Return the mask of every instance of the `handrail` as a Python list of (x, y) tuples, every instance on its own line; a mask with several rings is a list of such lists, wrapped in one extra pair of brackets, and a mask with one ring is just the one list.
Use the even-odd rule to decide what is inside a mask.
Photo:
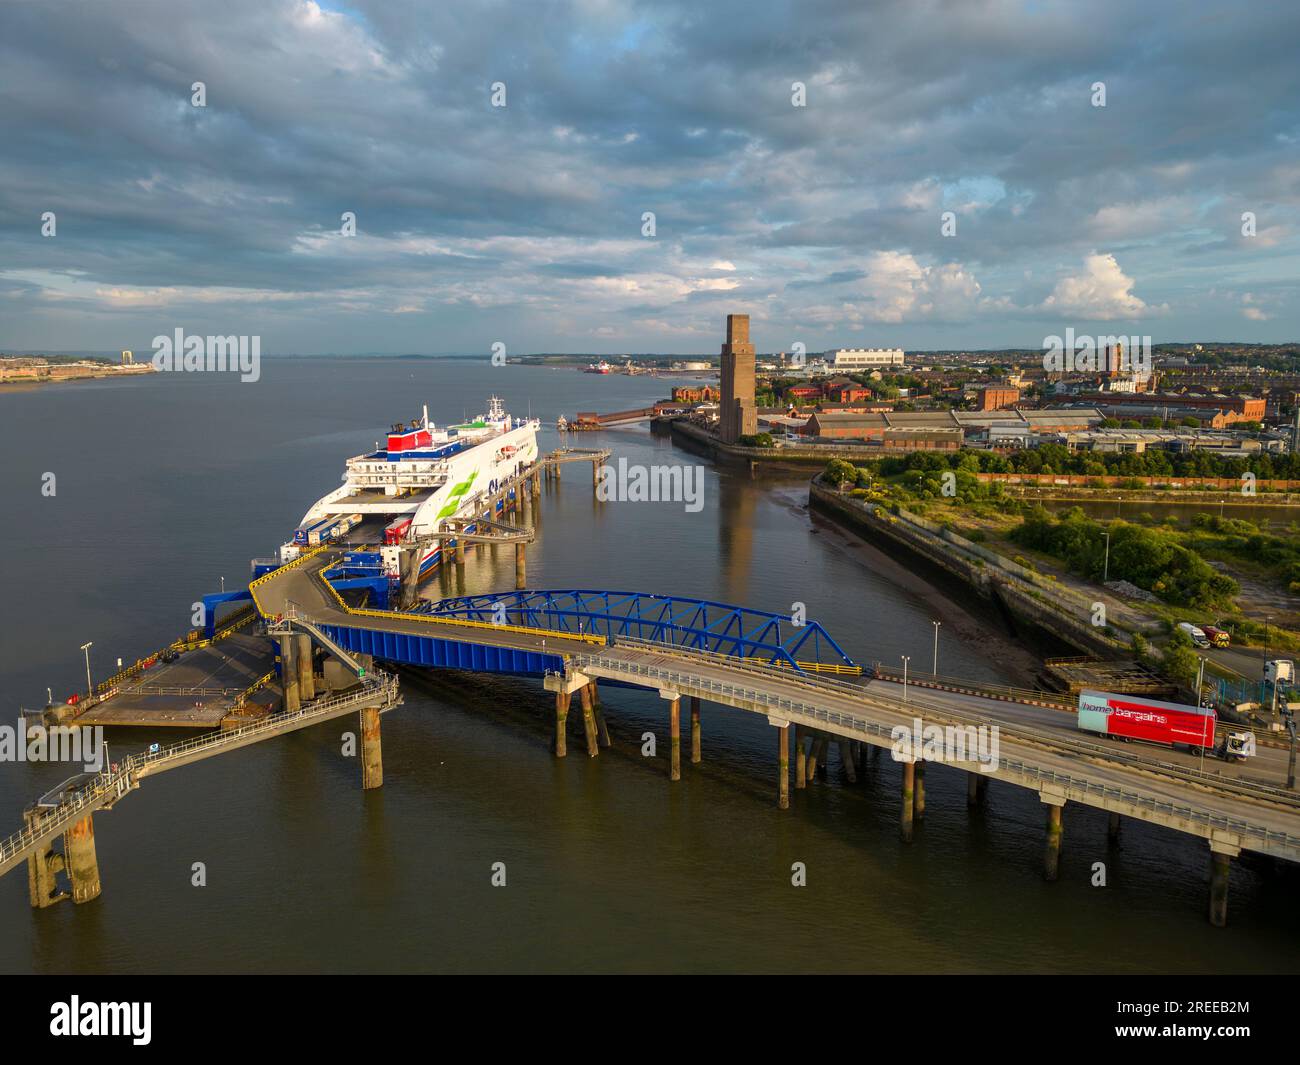
[[(1043, 769), (1018, 760), (999, 758), (999, 766), (1057, 784), (1082, 787), (1086, 792), (1099, 791), (1154, 811), (1167, 810), (1197, 824), (1205, 824), (1207, 828), (1224, 827), (1236, 832), (1263, 838), (1266, 844), (1276, 840), (1286, 847), (1300, 848), (1300, 838), (1237, 818), (1213, 814), (1109, 785), (1098, 784), (1085, 778)], [(855, 730), (883, 736), (892, 734), (892, 727), (862, 718), (767, 694), (754, 689), (743, 689), (742, 694), (752, 696), (754, 701), (782, 710), (800, 714)], [(723, 694), (729, 689), (735, 694), (734, 686), (701, 678), (685, 678), (669, 671), (620, 659), (591, 655), (574, 657), (574, 664), (581, 668), (581, 659), (603, 658), (602, 666), (619, 672), (661, 677), (669, 682), (687, 679), (699, 687)], [(902, 708), (885, 706), (887, 710), (897, 713)]]
[[(1254, 782), (1228, 779), (1175, 764), (1141, 757), (1087, 741), (1029, 728), (1018, 722), (1007, 722), (996, 717), (972, 715), (931, 701), (923, 697), (910, 699), (905, 704), (893, 705), (868, 694), (864, 686), (833, 679), (784, 672), (778, 675), (782, 681), (821, 694), (834, 694), (862, 700), (864, 704), (897, 713), (916, 707), (962, 724), (997, 725), (1000, 732), (1042, 745), (1050, 745), (1066, 752), (1088, 757), (1100, 757), (1147, 771), (1155, 771), (1191, 783), (1214, 788), (1222, 792), (1260, 798), (1290, 807), (1300, 807), (1300, 797), (1288, 790)], [(618, 645), (632, 643), (664, 655), (674, 654), (678, 657), (700, 656), (733, 670), (760, 677), (772, 677), (767, 667), (755, 668), (738, 659), (715, 652), (665, 646), (634, 638), (623, 638)], [(571, 660), (579, 670), (581, 660), (592, 656), (574, 655)]]
[(353, 705), (366, 705), (378, 701), (392, 706), (398, 700), (399, 682), (396, 676), (376, 671), (369, 676), (361, 689), (320, 700), (294, 711), (285, 711), (230, 730), (208, 733), (201, 737), (180, 741), (152, 753), (148, 751), (128, 756), (97, 776), (71, 798), (0, 843), (0, 866), (44, 838), (56, 834), (61, 827), (79, 819), (86, 808), (98, 809), (110, 795), (119, 798), (134, 787), (137, 780), (145, 775), (166, 770), (171, 762), (206, 749), (226, 746), (260, 733), (275, 731), (287, 723), (327, 716)]

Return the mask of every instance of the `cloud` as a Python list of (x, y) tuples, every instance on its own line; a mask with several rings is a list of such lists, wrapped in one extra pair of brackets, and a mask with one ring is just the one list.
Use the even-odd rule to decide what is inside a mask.
[[(0, 41), (0, 235), (4, 240), (0, 345), (107, 349), (136, 346), (159, 331), (158, 315), (266, 337), (266, 350), (421, 349), (483, 350), (510, 320), (513, 350), (561, 349), (607, 338), (609, 350), (714, 350), (725, 311), (748, 311), (784, 345), (793, 333), (829, 347), (842, 331), (876, 331), (907, 347), (1022, 344), (1044, 318), (1177, 316), (1180, 335), (1219, 335), (1219, 320), (1203, 293), (1218, 278), (1274, 296), (1262, 316), (1230, 313), (1257, 337), (1295, 335), (1294, 236), (1300, 224), (1296, 129), (1300, 127), (1300, 73), (1292, 53), (1300, 22), (1293, 5), (1260, 5), (1234, 19), (1204, 18), (1175, 0), (1074, 4), (812, 1), (797, 8), (732, 0), (492, 0), (482, 12), (418, 1), (136, 0), (126, 5), (82, 4), (66, 19), (55, 5), (9, 4)], [(40, 237), (38, 219), (48, 209), (58, 213), (58, 237)], [(1049, 288), (1032, 285), (1074, 261), (1084, 265)], [(1109, 107), (1089, 106), (1092, 81), (1107, 81)], [(1259, 237), (1240, 237), (1240, 213), (1257, 212)], [(791, 107), (791, 81), (808, 85), (807, 107)], [(492, 82), (508, 85), (508, 107), (491, 107)], [(357, 213), (357, 236), (338, 233), (343, 211)], [(656, 212), (657, 237), (639, 235), (643, 212)], [(206, 83), (207, 107), (190, 106), (192, 82)], [(940, 232), (944, 210), (959, 216), (954, 237)]]
[(1114, 319), (1137, 319), (1168, 312), (1168, 305), (1150, 306), (1131, 291), (1135, 281), (1124, 273), (1113, 255), (1093, 253), (1085, 258), (1082, 272), (1061, 278), (1042, 305), (1045, 312), (1070, 316), (1091, 321)]

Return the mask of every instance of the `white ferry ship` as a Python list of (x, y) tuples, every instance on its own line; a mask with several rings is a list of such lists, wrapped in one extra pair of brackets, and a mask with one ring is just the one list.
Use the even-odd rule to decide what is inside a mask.
[[(303, 551), (328, 541), (379, 544), (385, 575), (399, 576), (401, 547), (442, 529), (446, 519), (480, 513), (483, 499), (495, 493), (503, 481), (538, 460), (536, 437), (539, 420), (512, 419), (497, 396), (490, 399), (487, 413), (471, 421), (438, 429), (429, 419), (426, 405), (419, 419), (391, 427), (384, 447), (348, 459), (341, 487), (321, 498), (307, 511), (291, 539), (280, 548), (279, 563), (290, 562)], [(440, 544), (428, 543), (420, 558), (420, 573), (422, 577), (441, 561)]]

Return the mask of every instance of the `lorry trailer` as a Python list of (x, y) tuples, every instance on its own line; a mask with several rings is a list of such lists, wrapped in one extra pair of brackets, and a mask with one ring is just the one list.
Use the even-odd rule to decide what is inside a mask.
[(1135, 696), (1085, 690), (1079, 693), (1078, 710), (1078, 727), (1082, 730), (1127, 740), (1140, 740), (1170, 746), (1185, 744), (1195, 750), (1214, 748), (1216, 715), (1212, 708), (1169, 703)]

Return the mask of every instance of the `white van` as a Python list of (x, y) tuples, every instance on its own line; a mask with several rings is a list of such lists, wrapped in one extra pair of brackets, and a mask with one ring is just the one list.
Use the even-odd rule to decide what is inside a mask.
[(1201, 628), (1186, 622), (1177, 624), (1178, 629), (1187, 634), (1195, 646), (1202, 648), (1207, 648), (1213, 645), (1207, 636)]

